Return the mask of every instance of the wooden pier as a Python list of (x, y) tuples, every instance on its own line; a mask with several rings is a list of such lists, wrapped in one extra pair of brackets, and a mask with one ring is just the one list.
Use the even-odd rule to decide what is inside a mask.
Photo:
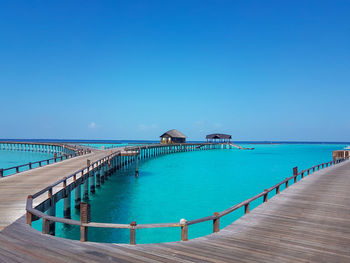
[(0, 178), (0, 230), (12, 223), (25, 213), (25, 204), (23, 201), (32, 193), (34, 189), (40, 191), (39, 190), (44, 188), (62, 178), (62, 175), (70, 173), (79, 169), (85, 165), (87, 159), (96, 160), (106, 155), (106, 152), (93, 152), (88, 154), (75, 157), (75, 158), (64, 160), (63, 162), (55, 163), (35, 169), (29, 170), (12, 175)]
[[(9, 210), (8, 216), (17, 212), (17, 217), (7, 221), (8, 226), (0, 232), (0, 262), (159, 262), (350, 262), (350, 200), (347, 195), (350, 189), (350, 162), (339, 160), (321, 164), (300, 172), (294, 168), (293, 175), (253, 197), (224, 211), (196, 220), (175, 223), (171, 226), (167, 224), (149, 224), (154, 227), (179, 227), (182, 241), (160, 244), (134, 245), (111, 244), (73, 241), (48, 235), (53, 221), (80, 225), (82, 229), (82, 241), (86, 241), (88, 227), (125, 227), (120, 224), (91, 223), (86, 215), (82, 215), (81, 221), (75, 221), (68, 218), (57, 219), (54, 215), (48, 215), (41, 213), (50, 207), (44, 204), (67, 197), (67, 192), (78, 183), (83, 186), (84, 193), (92, 191), (101, 178), (109, 174), (108, 169), (119, 169), (120, 167), (136, 160), (179, 151), (213, 149), (218, 146), (209, 144), (201, 146), (194, 145), (138, 146), (94, 153), (86, 157), (82, 156), (52, 165), (52, 170), (49, 166), (34, 170), (48, 169), (40, 175), (22, 176), (32, 170), (2, 179), (0, 183), (0, 223), (3, 219), (2, 214)], [(190, 225), (208, 220), (213, 221), (213, 234), (187, 241), (187, 233)], [(244, 216), (227, 227), (220, 230), (219, 218), (237, 209), (242, 209)], [(151, 226), (141, 225), (132, 222), (124, 228), (130, 229), (130, 244), (134, 243), (136, 229)], [(42, 233), (31, 228), (29, 223), (41, 216), (44, 220)], [(260, 198), (262, 204), (253, 210), (249, 210), (249, 203)], [(27, 200), (27, 217), (23, 217), (25, 195), (31, 195)], [(3, 187), (3, 180), (13, 181)], [(277, 194), (271, 198), (268, 194), (273, 191)], [(84, 187), (84, 182), (90, 182), (90, 187)], [(86, 158), (92, 159), (88, 164)], [(2, 197), (3, 189), (7, 189)], [(281, 187), (287, 188), (280, 192)], [(45, 177), (47, 182), (42, 182)], [(23, 194), (17, 189), (22, 189)], [(84, 213), (88, 211), (83, 208)], [(17, 221), (11, 224), (18, 217)], [(5, 199), (8, 203), (4, 204)]]
[[(55, 213), (54, 206), (62, 197), (66, 200), (65, 204), (68, 205), (68, 199), (73, 197), (68, 193), (76, 187), (79, 196), (74, 196), (76, 203), (75, 207), (79, 208), (81, 201), (88, 199), (90, 193), (94, 192), (96, 187), (103, 183), (111, 173), (124, 166), (127, 166), (136, 161), (177, 152), (205, 150), (208, 149), (218, 149), (219, 145), (207, 144), (200, 144), (202, 148), (196, 148), (197, 144), (165, 145), (154, 144), (138, 146), (122, 147), (102, 151), (98, 150), (88, 151), (84, 151), (85, 155), (78, 156), (74, 158), (65, 160), (59, 163), (53, 163), (49, 165), (33, 169), (0, 178), (0, 230), (12, 223), (26, 212), (26, 205), (25, 201), (29, 195), (34, 196), (35, 200), (31, 204), (41, 212), (47, 212), (54, 217)], [(10, 142), (9, 149), (21, 149), (20, 143)], [(65, 207), (67, 218), (70, 213), (68, 210), (73, 208)], [(55, 225), (51, 223), (51, 229)], [(33, 216), (33, 221), (37, 218)], [(51, 230), (52, 235), (55, 232)]]

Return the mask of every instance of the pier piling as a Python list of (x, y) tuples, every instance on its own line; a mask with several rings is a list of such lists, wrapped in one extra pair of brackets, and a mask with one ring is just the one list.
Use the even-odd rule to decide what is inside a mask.
[(96, 168), (94, 169), (90, 172), (90, 179), (89, 177), (90, 181), (90, 191), (91, 193), (95, 193), (95, 180)]
[(96, 170), (96, 187), (98, 187), (98, 189), (101, 185), (101, 179), (100, 175), (101, 167), (99, 166)]
[(85, 201), (89, 199), (89, 178), (90, 172), (88, 172), (86, 176), (83, 177), (85, 177), (83, 183), (83, 200)]
[[(50, 206), (47, 212), (48, 215), (52, 216), (56, 216), (56, 206), (55, 197), (52, 192), (53, 191), (51, 187), (48, 192), (48, 197), (50, 201)], [(51, 235), (55, 235), (55, 223), (56, 222), (47, 220), (47, 222), (43, 223), (43, 232), (44, 230), (44, 224), (45, 226), (45, 232)]]
[(76, 183), (75, 194), (75, 208), (78, 209), (80, 208), (81, 198), (81, 183), (79, 182)]

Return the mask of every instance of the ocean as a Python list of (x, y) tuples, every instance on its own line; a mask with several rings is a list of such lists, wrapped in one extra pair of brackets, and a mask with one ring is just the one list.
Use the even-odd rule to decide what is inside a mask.
[[(347, 144), (284, 144), (245, 144), (246, 147), (256, 147), (253, 150), (224, 149), (170, 154), (139, 162), (139, 177), (135, 178), (135, 166), (120, 170), (110, 177), (102, 187), (98, 189), (95, 194), (90, 196), (92, 222), (117, 223), (123, 223), (128, 224), (135, 220), (137, 224), (178, 222), (183, 218), (189, 220), (211, 215), (215, 212), (220, 212), (259, 193), (275, 184), (292, 175), (292, 169), (296, 166), (301, 170), (317, 164), (332, 160), (332, 151), (346, 148)], [(159, 228), (157, 229), (144, 229), (136, 230), (136, 243), (142, 243), (180, 241), (180, 228)], [(89, 228), (88, 241), (129, 243), (129, 230), (94, 228)], [(79, 227), (56, 223), (56, 235), (60, 237), (79, 239)], [(212, 233), (212, 221), (189, 226), (189, 239)], [(244, 214), (243, 208), (221, 219), (220, 225), (222, 229)], [(63, 217), (63, 199), (57, 203), (56, 216)], [(72, 219), (79, 220), (79, 212), (73, 208), (72, 213)], [(41, 231), (41, 220), (33, 222), (33, 227)], [(251, 209), (260, 204), (262, 200), (251, 203)], [(72, 197), (72, 207), (74, 207), (74, 191)]]

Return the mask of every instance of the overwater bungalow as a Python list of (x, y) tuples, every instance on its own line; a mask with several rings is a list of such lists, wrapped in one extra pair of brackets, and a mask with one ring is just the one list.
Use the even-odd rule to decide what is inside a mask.
[(166, 132), (160, 136), (161, 138), (161, 143), (164, 144), (181, 143), (185, 143), (187, 138), (184, 134), (179, 131), (175, 129), (173, 129)]
[(213, 134), (210, 134), (206, 136), (207, 142), (214, 143), (230, 143), (232, 138), (232, 136), (227, 134), (222, 134), (217, 133)]

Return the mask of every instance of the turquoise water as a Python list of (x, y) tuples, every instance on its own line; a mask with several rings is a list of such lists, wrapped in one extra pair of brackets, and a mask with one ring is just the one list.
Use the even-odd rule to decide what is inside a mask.
[[(34, 162), (51, 158), (53, 158), (53, 154), (38, 152), (17, 151), (13, 150), (14, 151), (8, 150), (0, 150), (0, 168), (4, 169), (7, 168), (20, 165), (29, 163), (30, 162)], [(4, 171), (4, 175), (6, 176), (10, 174), (15, 173), (15, 169), (8, 171)], [(23, 167), (25, 168), (20, 168), (20, 171), (26, 170), (29, 168), (27, 167)], [(39, 166), (40, 165), (36, 164), (32, 166), (34, 168)]]
[[(134, 167), (117, 172), (90, 198), (92, 221), (97, 222), (124, 223), (128, 224), (135, 220), (138, 224), (149, 223), (158, 223), (179, 222), (182, 217), (188, 220), (200, 218), (226, 209), (261, 192), (265, 189), (292, 175), (292, 168), (296, 166), (302, 169), (331, 160), (333, 150), (342, 149), (347, 145), (319, 145), (303, 144), (297, 145), (282, 144), (278, 145), (251, 145), (256, 150), (245, 150), (232, 149), (191, 152), (171, 154), (140, 162), (139, 173), (139, 178), (134, 177)], [(136, 231), (136, 239), (137, 243), (163, 242), (180, 240), (180, 228), (161, 228), (159, 229), (142, 229)], [(89, 241), (129, 243), (129, 230), (101, 229), (89, 228)], [(212, 233), (212, 221), (195, 225), (189, 226), (189, 239)], [(79, 228), (56, 223), (56, 235), (75, 239), (79, 239)], [(231, 223), (243, 214), (243, 208), (221, 219), (221, 228)], [(57, 216), (63, 217), (62, 211), (63, 201), (57, 203)], [(36, 229), (41, 230), (41, 221), (37, 221), (33, 225)], [(79, 214), (73, 209), (73, 219), (79, 220)], [(251, 204), (251, 209), (263, 201), (259, 200)]]

